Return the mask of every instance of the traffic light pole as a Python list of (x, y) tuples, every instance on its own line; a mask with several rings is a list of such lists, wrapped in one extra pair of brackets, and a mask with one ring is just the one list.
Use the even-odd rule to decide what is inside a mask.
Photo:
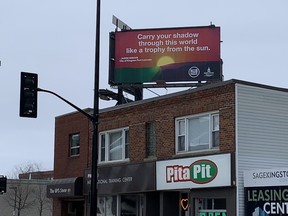
[(95, 119), (93, 116), (87, 113), (80, 108), (75, 105), (69, 101), (62, 97), (56, 93), (49, 90), (41, 89), (42, 88), (37, 88), (37, 91), (40, 92), (44, 92), (52, 94), (65, 102), (81, 113), (87, 117), (93, 124), (94, 125), (96, 120)]
[[(90, 216), (96, 216), (97, 210), (97, 171), (98, 151), (98, 127), (99, 105), (99, 94), (97, 88), (96, 89), (95, 87), (94, 96), (94, 107), (93, 116), (84, 111), (69, 101), (62, 97), (56, 93), (51, 91), (39, 88), (37, 88), (38, 93), (39, 92), (44, 92), (52, 94), (62, 100), (68, 104), (87, 117), (93, 124), (93, 130), (92, 151), (92, 155), (91, 182), (90, 203)], [(96, 80), (95, 78), (96, 86), (100, 83), (98, 83), (98, 79)]]
[(90, 216), (96, 216), (97, 212), (97, 174), (98, 152), (98, 129), (99, 107), (99, 74), (100, 66), (99, 68), (100, 60), (100, 0), (96, 0), (97, 4), (96, 5), (96, 25), (95, 52), (95, 65), (94, 86), (94, 109), (93, 116), (95, 123), (93, 124), (94, 128), (92, 146), (92, 160), (91, 177), (90, 208)]
[(53, 94), (70, 105), (83, 114), (89, 118), (93, 123), (93, 129), (92, 152), (92, 159), (91, 176), (91, 180), (90, 203), (90, 216), (96, 216), (97, 212), (97, 173), (98, 151), (98, 129), (99, 107), (99, 72), (100, 66), (99, 68), (100, 60), (100, 0), (96, 0), (96, 28), (95, 51), (95, 64), (94, 87), (94, 106), (93, 117), (79, 108), (70, 102), (53, 92), (46, 90), (38, 88), (37, 90)]
[(37, 118), (37, 92), (44, 92), (52, 94), (65, 102), (87, 117), (93, 124), (92, 154), (91, 177), (90, 205), (90, 216), (96, 216), (97, 210), (97, 174), (98, 152), (98, 129), (99, 107), (99, 84), (100, 44), (100, 0), (96, 0), (96, 29), (95, 52), (95, 60), (94, 95), (94, 99), (93, 116), (87, 113), (78, 107), (59, 95), (54, 92), (44, 89), (38, 88), (38, 75), (36, 74), (26, 72), (22, 72), (21, 75), (20, 100), (20, 117)]
[[(87, 117), (93, 124), (93, 129), (92, 150), (92, 158), (91, 177), (91, 181), (90, 202), (90, 216), (96, 216), (97, 210), (97, 172), (98, 150), (98, 129), (99, 107), (99, 73), (95, 73), (95, 80), (94, 101), (94, 108), (93, 115), (91, 115), (81, 109), (69, 101), (62, 97), (56, 93), (49, 90), (41, 89), (42, 88), (37, 88), (37, 92), (44, 92), (49, 93), (57, 97), (62, 100), (68, 104)], [(95, 68), (99, 67), (97, 65), (96, 63)]]

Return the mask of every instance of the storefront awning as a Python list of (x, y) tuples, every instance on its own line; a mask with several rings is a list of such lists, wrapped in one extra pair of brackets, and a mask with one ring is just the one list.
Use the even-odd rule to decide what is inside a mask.
[(47, 186), (47, 197), (50, 198), (54, 198), (58, 197), (61, 198), (69, 197), (82, 196), (83, 194), (83, 177), (76, 177), (74, 178), (70, 178), (58, 179), (54, 180), (49, 184)]
[[(156, 178), (155, 171), (156, 173), (156, 161), (151, 161), (153, 162), (148, 162), (136, 164), (119, 165), (103, 167), (99, 166), (98, 171), (97, 191), (99, 195), (105, 195), (121, 193), (133, 193), (140, 192), (155, 191), (156, 186), (155, 182)], [(91, 188), (91, 170), (86, 170), (84, 177), (84, 192), (83, 190), (84, 195), (88, 195)]]

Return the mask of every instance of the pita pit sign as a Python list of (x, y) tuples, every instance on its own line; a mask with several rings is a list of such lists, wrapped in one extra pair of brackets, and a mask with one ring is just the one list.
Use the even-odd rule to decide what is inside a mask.
[(230, 154), (217, 155), (200, 158), (190, 158), (177, 160), (163, 161), (157, 162), (156, 166), (157, 178), (157, 189), (170, 189), (193, 188), (200, 188), (222, 186), (231, 186), (231, 162)]

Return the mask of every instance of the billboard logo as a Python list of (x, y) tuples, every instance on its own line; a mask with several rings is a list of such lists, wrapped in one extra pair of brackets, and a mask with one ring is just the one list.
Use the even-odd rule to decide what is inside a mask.
[(192, 67), (188, 70), (188, 75), (193, 78), (197, 78), (198, 77), (200, 73), (200, 69), (198, 67), (194, 66)]
[(211, 71), (210, 67), (208, 67), (206, 72), (204, 72), (204, 76), (209, 77), (214, 76), (214, 72)]
[(214, 180), (216, 177), (218, 173), (218, 169), (215, 163), (209, 160), (199, 160), (188, 166), (179, 166), (181, 165), (167, 166), (166, 169), (166, 179), (167, 183), (178, 182), (191, 181), (197, 184), (205, 184), (210, 182)]

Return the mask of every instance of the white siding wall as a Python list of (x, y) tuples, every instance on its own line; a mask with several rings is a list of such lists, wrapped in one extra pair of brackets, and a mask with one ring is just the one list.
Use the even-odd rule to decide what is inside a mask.
[(243, 171), (247, 170), (264, 168), (287, 167), (288, 165), (288, 93), (286, 92), (250, 86), (240, 84), (236, 84), (236, 164), (238, 196), (238, 216), (244, 216), (244, 196)]

